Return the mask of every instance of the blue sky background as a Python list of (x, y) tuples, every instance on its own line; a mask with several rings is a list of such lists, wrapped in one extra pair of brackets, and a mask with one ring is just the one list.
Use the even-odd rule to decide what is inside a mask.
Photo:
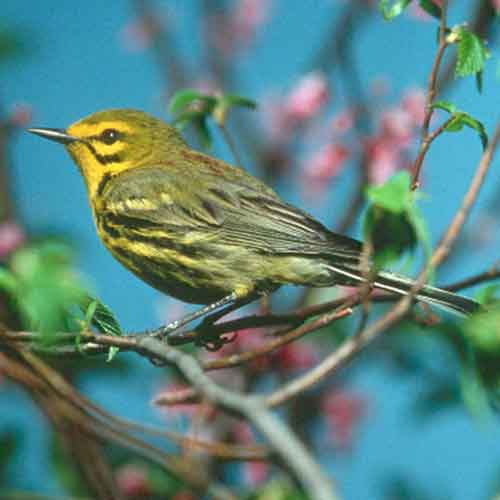
[[(33, 126), (63, 127), (93, 111), (114, 107), (134, 107), (168, 119), (161, 97), (164, 90), (163, 78), (149, 52), (132, 53), (124, 49), (119, 33), (134, 14), (128, 1), (44, 2), (4, 0), (0, 9), (1, 24), (25, 33), (31, 48), (29, 55), (1, 67), (0, 104), (7, 108), (15, 102), (28, 102), (33, 108)], [(430, 492), (442, 493), (440, 497), (464, 500), (488, 497), (490, 482), (500, 466), (500, 430), (497, 421), (481, 426), (461, 410), (450, 410), (423, 422), (411, 415), (412, 403), (425, 386), (423, 380), (390, 378), (381, 363), (360, 363), (349, 383), (354, 391), (371, 396), (370, 413), (362, 427), (351, 454), (339, 456), (329, 452), (323, 456), (346, 498), (379, 498), (382, 482), (395, 473), (410, 476)], [(105, 303), (111, 307), (127, 330), (143, 329), (161, 323), (158, 312), (165, 300), (121, 267), (100, 244), (94, 230), (81, 178), (62, 148), (27, 134), (18, 134), (11, 149), (13, 189), (20, 217), (34, 234), (52, 231), (68, 235), (78, 247), (77, 265)], [(263, 28), (251, 51), (238, 64), (240, 71), (237, 92), (257, 99), (270, 89), (285, 89), (306, 69), (342, 3), (329, 0), (275, 0), (271, 21)], [(387, 76), (394, 102), (408, 87), (425, 84), (434, 52), (435, 25), (404, 17), (383, 27), (381, 18), (362, 29), (354, 46), (362, 81), (366, 86), (377, 76)], [(467, 131), (436, 141), (425, 164), (426, 198), (421, 205), (435, 243), (456, 210), (480, 155), (480, 143), (474, 133)], [(154, 370), (140, 360), (135, 371), (122, 377), (85, 376), (80, 386), (85, 394), (118, 414), (143, 421), (161, 421), (148, 403), (158, 383), (152, 376)], [(0, 429), (12, 423), (22, 423), (26, 432), (24, 452), (14, 473), (22, 476), (21, 484), (50, 494), (58, 491), (56, 483), (47, 480), (43, 443), (46, 438), (42, 422), (22, 393), (0, 393), (1, 408)], [(499, 115), (499, 83), (495, 76), (498, 53), (492, 46), (494, 58), (485, 74), (483, 96), (476, 94), (472, 78), (456, 84), (449, 99), (483, 121), (489, 131)], [(156, 2), (159, 8), (173, 12), (180, 50), (188, 64), (194, 68), (201, 43), (198, 3), (193, 0)], [(443, 269), (438, 281), (447, 282), (481, 271), (498, 258), (499, 218), (495, 218), (490, 229), (496, 244), (477, 249), (473, 246)], [(342, 201), (345, 179), (332, 187), (335, 200), (320, 206), (308, 206), (283, 183), (280, 192), (329, 224)], [(473, 218), (498, 194), (499, 162), (495, 160)], [(449, 24), (461, 22), (473, 2), (454, 1)], [(340, 86), (335, 92), (336, 102), (342, 102), (344, 92)], [(224, 148), (213, 153), (231, 161)], [(472, 218), (465, 230), (472, 234), (476, 223)], [(352, 234), (359, 237), (359, 226)]]

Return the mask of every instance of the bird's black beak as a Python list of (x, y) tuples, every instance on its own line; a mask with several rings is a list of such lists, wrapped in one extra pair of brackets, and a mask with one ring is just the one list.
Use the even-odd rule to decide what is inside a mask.
[(79, 138), (74, 137), (66, 133), (65, 129), (49, 128), (30, 128), (26, 131), (38, 135), (42, 137), (65, 145), (72, 143), (79, 140)]

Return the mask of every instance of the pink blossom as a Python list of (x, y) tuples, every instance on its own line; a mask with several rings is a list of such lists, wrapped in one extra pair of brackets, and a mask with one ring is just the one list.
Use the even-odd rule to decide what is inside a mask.
[(297, 122), (302, 122), (315, 117), (328, 100), (328, 89), (326, 77), (321, 72), (313, 72), (302, 77), (290, 91), (288, 95), (285, 99), (284, 107), (285, 115), (290, 119)]
[(271, 5), (269, 0), (240, 0), (237, 4), (232, 14), (232, 27), (239, 39), (247, 42), (255, 36), (256, 30), (268, 20), (270, 15), (270, 7)]
[(495, 10), (500, 10), (500, 0), (490, 0), (490, 2), (492, 6)]
[(115, 471), (115, 478), (118, 489), (125, 497), (136, 498), (145, 498), (152, 494), (147, 478), (147, 471), (145, 468), (135, 464), (127, 464), (122, 466)]
[(25, 235), (21, 228), (15, 223), (10, 221), (5, 221), (7, 222), (0, 223), (0, 259), (6, 257), (24, 243), (25, 239)]
[(401, 168), (401, 159), (400, 150), (394, 147), (393, 143), (384, 139), (382, 136), (374, 139), (367, 141), (365, 145), (365, 153), (370, 184), (378, 185), (382, 184), (394, 173)]
[(274, 355), (273, 358), (279, 371), (283, 372), (287, 372), (306, 369), (309, 368), (318, 361), (318, 353), (312, 344), (292, 342), (278, 349)]
[(270, 17), (270, 0), (239, 0), (229, 13), (217, 13), (206, 19), (213, 45), (226, 57), (230, 57), (234, 55), (238, 49), (248, 46), (255, 37), (258, 30)]
[(396, 107), (383, 112), (380, 123), (381, 125), (381, 132), (386, 141), (394, 142), (396, 147), (407, 147), (414, 133), (414, 124), (411, 115), (402, 108)]
[(148, 49), (152, 44), (160, 28), (153, 16), (142, 16), (134, 19), (128, 23), (120, 30), (119, 35), (122, 44), (125, 49), (130, 52), (142, 52)]
[(244, 464), (243, 469), (244, 479), (247, 484), (254, 486), (261, 484), (266, 480), (269, 472), (269, 464), (265, 462), (260, 462), (252, 461)]
[(353, 109), (345, 109), (335, 115), (335, 116), (331, 121), (331, 127), (335, 133), (343, 134), (351, 130), (354, 124), (356, 117), (356, 111)]
[(31, 121), (32, 117), (32, 108), (29, 104), (23, 103), (15, 103), (12, 107), (10, 111), (8, 119), (10, 124), (15, 127), (24, 127)]
[(245, 421), (239, 420), (234, 423), (231, 427), (231, 433), (236, 442), (242, 445), (248, 445), (254, 443), (254, 437), (253, 432), (249, 424)]
[(414, 126), (417, 127), (422, 125), (425, 113), (426, 96), (423, 90), (419, 88), (411, 89), (404, 94), (401, 104), (402, 109), (406, 112), (412, 121)]
[(329, 430), (330, 437), (339, 448), (346, 449), (351, 445), (353, 437), (354, 428), (359, 421), (366, 413), (366, 402), (361, 398), (345, 392), (340, 391), (336, 391), (328, 394), (321, 402), (321, 408), (326, 420)]
[(267, 131), (270, 144), (273, 151), (277, 149), (282, 150), (280, 146), (287, 143), (294, 131), (295, 125), (287, 114), (283, 102), (278, 97), (271, 95), (262, 98), (263, 106), (262, 104), (263, 114), (262, 112), (263, 125)]
[(334, 177), (338, 174), (345, 162), (350, 156), (350, 151), (341, 144), (329, 144), (315, 153), (308, 159), (304, 163), (303, 169), (306, 177), (309, 180), (318, 181), (322, 182), (330, 179)]

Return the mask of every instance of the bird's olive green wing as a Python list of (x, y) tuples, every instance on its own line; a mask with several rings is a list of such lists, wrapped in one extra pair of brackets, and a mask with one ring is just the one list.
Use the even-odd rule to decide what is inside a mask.
[(181, 175), (176, 167), (159, 166), (138, 168), (126, 171), (110, 181), (103, 193), (103, 206), (101, 212), (107, 213), (107, 217), (115, 221), (119, 220), (126, 230), (146, 234), (161, 231), (172, 232), (194, 239), (211, 239), (221, 244), (252, 247), (256, 252), (279, 254), (326, 254), (350, 261), (358, 261), (361, 248), (361, 244), (355, 240), (332, 233), (306, 213), (284, 202), (267, 186), (240, 170), (229, 167), (231, 171), (224, 171), (224, 176), (217, 175), (200, 168), (190, 176), (188, 170)]

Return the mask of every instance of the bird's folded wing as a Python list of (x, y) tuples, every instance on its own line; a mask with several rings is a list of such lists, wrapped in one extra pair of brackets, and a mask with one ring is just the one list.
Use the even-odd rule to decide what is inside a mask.
[(191, 238), (211, 239), (221, 244), (252, 247), (255, 251), (265, 253), (328, 255), (349, 261), (359, 261), (361, 245), (358, 241), (331, 232), (305, 212), (284, 202), (268, 188), (259, 191), (254, 177), (250, 185), (245, 183), (245, 177), (221, 180), (211, 176), (196, 176), (191, 180), (188, 175), (181, 178), (163, 167), (148, 167), (148, 176), (140, 169), (131, 170), (119, 175), (129, 177), (107, 188), (103, 195), (107, 217), (121, 223), (129, 231), (148, 233), (163, 231), (167, 234), (171, 232)]

